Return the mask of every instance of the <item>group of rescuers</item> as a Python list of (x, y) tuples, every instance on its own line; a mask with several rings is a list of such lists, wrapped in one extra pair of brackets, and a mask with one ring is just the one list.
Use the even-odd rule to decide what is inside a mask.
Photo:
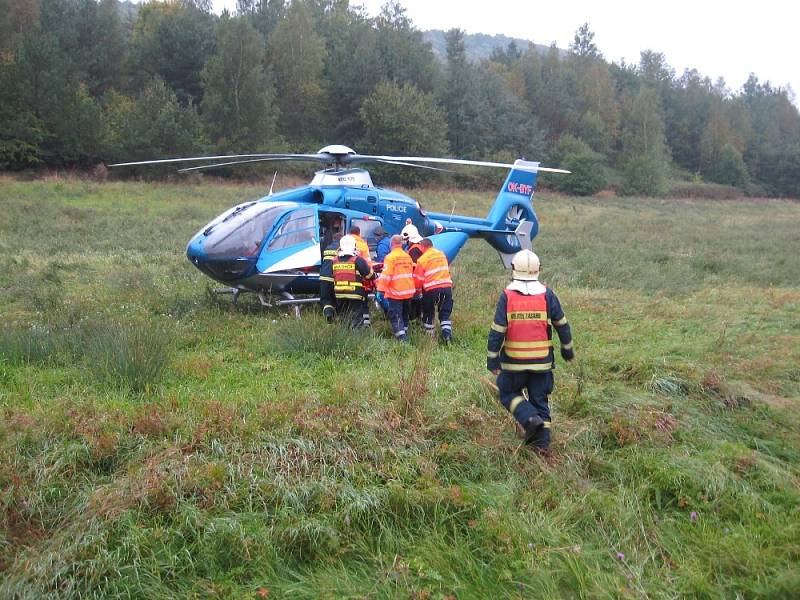
[[(375, 289), (375, 300), (387, 316), (396, 340), (408, 342), (409, 321), (421, 315), (425, 333), (435, 337), (437, 311), (442, 341), (449, 344), (452, 339), (453, 284), (446, 255), (434, 247), (430, 239), (422, 238), (414, 225), (408, 223), (398, 235), (389, 236), (380, 227), (373, 232), (378, 242), (374, 264), (367, 242), (361, 238), (359, 228), (355, 226), (324, 250), (320, 274), (320, 299), (326, 319), (330, 322), (337, 316), (353, 327), (368, 327), (370, 323), (368, 295), (370, 289)], [(548, 398), (554, 387), (553, 371), (555, 364), (552, 337), (553, 327), (559, 337), (561, 357), (570, 362), (575, 356), (570, 328), (556, 293), (539, 281), (540, 263), (538, 256), (530, 250), (521, 250), (512, 258), (512, 281), (500, 294), (487, 343), (487, 369), (497, 377), (500, 401), (524, 430), (524, 441), (540, 453), (548, 454), (550, 445), (551, 419)], [(372, 267), (381, 264), (379, 275)]]

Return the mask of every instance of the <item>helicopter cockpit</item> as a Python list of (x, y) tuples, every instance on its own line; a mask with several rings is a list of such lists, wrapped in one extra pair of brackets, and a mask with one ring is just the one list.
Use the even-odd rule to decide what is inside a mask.
[(227, 259), (257, 255), (265, 237), (273, 228), (277, 220), (294, 203), (264, 203), (253, 202), (239, 205), (210, 224), (204, 230), (203, 248), (208, 259)]

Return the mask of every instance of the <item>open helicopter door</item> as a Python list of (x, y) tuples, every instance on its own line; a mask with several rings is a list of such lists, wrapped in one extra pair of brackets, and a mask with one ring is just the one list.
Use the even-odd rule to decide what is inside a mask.
[(256, 265), (259, 272), (265, 274), (281, 272), (296, 272), (297, 276), (301, 276), (310, 267), (318, 266), (321, 261), (319, 234), (319, 215), (317, 206), (302, 206), (284, 215), (267, 240), (266, 246), (261, 253)]

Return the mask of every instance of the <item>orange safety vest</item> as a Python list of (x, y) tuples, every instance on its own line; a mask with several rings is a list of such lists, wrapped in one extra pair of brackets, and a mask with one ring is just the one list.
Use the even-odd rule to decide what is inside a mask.
[(396, 300), (405, 300), (413, 298), (416, 292), (413, 276), (413, 262), (406, 252), (398, 247), (394, 247), (384, 260), (382, 272), (377, 284), (377, 289), (385, 294), (385, 298)]
[[(501, 362), (507, 360), (515, 366), (529, 365), (530, 370), (543, 371), (552, 369), (553, 363), (551, 329), (548, 320), (548, 310), (545, 293), (530, 295), (526, 295), (513, 290), (506, 290), (507, 303), (506, 314), (508, 324), (502, 351)], [(503, 364), (505, 370), (514, 366)]]
[(350, 235), (355, 239), (356, 245), (357, 250), (360, 256), (370, 265), (372, 264), (371, 257), (369, 247), (367, 242), (360, 236), (355, 234)]
[(356, 257), (352, 256), (345, 259), (337, 257), (333, 261), (334, 296), (338, 299), (345, 299), (364, 300), (363, 279), (356, 267)]
[(448, 288), (453, 286), (446, 255), (441, 251), (431, 246), (419, 259), (416, 264), (414, 272), (414, 277), (417, 289), (428, 291), (441, 288)]

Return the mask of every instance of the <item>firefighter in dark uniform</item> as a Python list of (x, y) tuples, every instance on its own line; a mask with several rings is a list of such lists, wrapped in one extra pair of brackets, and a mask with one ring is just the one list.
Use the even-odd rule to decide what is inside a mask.
[(342, 233), (338, 233), (333, 236), (333, 240), (323, 251), (319, 277), (320, 283), (320, 303), (322, 307), (323, 314), (329, 323), (333, 322), (335, 315), (335, 308), (336, 302), (334, 292), (333, 263), (338, 254), (339, 247), (339, 243), (342, 237)]
[(501, 403), (524, 428), (526, 442), (542, 453), (549, 453), (551, 421), (548, 397), (553, 390), (554, 354), (552, 340), (552, 327), (556, 330), (560, 343), (560, 352), (563, 359), (570, 362), (575, 358), (570, 328), (556, 294), (549, 288), (538, 281), (540, 263), (536, 254), (529, 250), (522, 250), (512, 258), (513, 280), (501, 293), (492, 325), (489, 333), (487, 367), (497, 378)]
[(336, 311), (354, 327), (369, 326), (369, 312), (366, 293), (364, 289), (364, 281), (374, 280), (376, 276), (366, 260), (358, 255), (355, 238), (349, 235), (345, 235), (340, 239), (338, 255), (332, 262), (332, 268), (334, 284), (334, 294), (336, 301)]

